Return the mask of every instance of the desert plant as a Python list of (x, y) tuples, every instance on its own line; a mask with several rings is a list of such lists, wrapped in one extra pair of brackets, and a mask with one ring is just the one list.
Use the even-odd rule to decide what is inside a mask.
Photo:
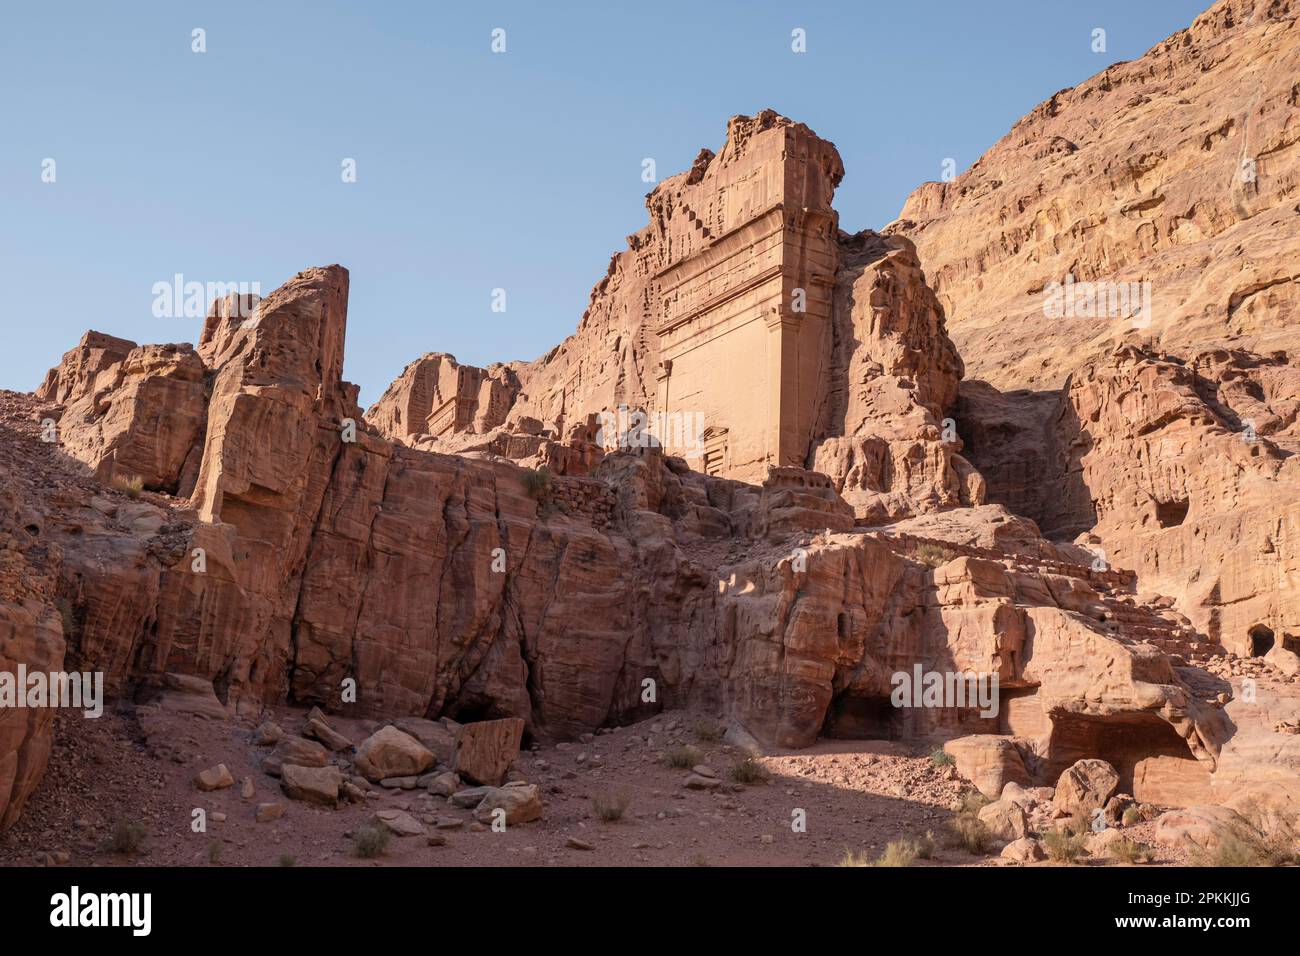
[(722, 740), (724, 734), (722, 728), (715, 723), (710, 721), (700, 721), (695, 726), (694, 731), (697, 739), (703, 743), (716, 743)]
[(385, 853), (390, 837), (389, 831), (385, 827), (374, 825), (361, 826), (353, 835), (353, 852), (357, 857), (367, 859), (379, 857)]
[(730, 772), (732, 779), (741, 784), (751, 785), (765, 782), (768, 778), (768, 771), (763, 764), (751, 756), (746, 758), (733, 766)]
[(1124, 810), (1121, 820), (1122, 825), (1126, 827), (1136, 825), (1141, 819), (1141, 814), (1137, 806), (1130, 806)]
[(664, 762), (668, 767), (678, 769), (688, 769), (701, 762), (702, 756), (700, 751), (694, 747), (688, 745), (674, 749), (665, 753)]
[(216, 865), (220, 863), (224, 846), (222, 841), (213, 839), (208, 845), (207, 851), (209, 863)]
[(1049, 829), (1044, 833), (1041, 841), (1050, 859), (1056, 862), (1073, 863), (1083, 855), (1087, 830), (1079, 831), (1069, 824)]
[(113, 828), (110, 834), (108, 846), (111, 852), (127, 855), (131, 855), (141, 852), (147, 838), (147, 831), (142, 823), (123, 817), (115, 821)]
[(947, 845), (961, 848), (974, 855), (980, 855), (989, 852), (994, 841), (993, 835), (978, 816), (980, 810), (987, 804), (987, 800), (977, 792), (969, 792), (963, 796), (961, 805), (955, 817), (949, 823), (947, 829)]
[(872, 865), (876, 867), (909, 867), (914, 864), (920, 855), (915, 841), (906, 838), (888, 843), (880, 857), (875, 860)]
[(954, 757), (945, 750), (940, 748), (933, 751), (930, 755), (930, 764), (936, 769), (948, 766), (954, 766), (956, 761)]
[(857, 853), (853, 851), (846, 850), (844, 855), (836, 865), (840, 867), (868, 867), (872, 865), (873, 861), (865, 852), (861, 853)]
[(946, 563), (952, 559), (952, 554), (949, 550), (933, 544), (924, 542), (917, 545), (914, 552), (914, 558), (918, 561), (932, 567), (936, 567)]
[(115, 489), (124, 493), (131, 498), (138, 498), (143, 490), (143, 478), (139, 476), (118, 474), (112, 478), (111, 486)]
[(278, 865), (285, 868), (294, 867), (297, 865), (296, 857), (290, 854), (284, 854), (278, 858)]
[(1154, 857), (1150, 847), (1143, 843), (1125, 838), (1112, 843), (1107, 850), (1108, 855), (1119, 862), (1131, 864), (1139, 862), (1150, 862)]
[(1238, 811), (1238, 817), (1220, 831), (1218, 844), (1210, 850), (1203, 849), (1195, 854), (1193, 862), (1198, 865), (1221, 867), (1275, 867), (1300, 862), (1300, 833), (1295, 815), (1279, 814), (1268, 814), (1255, 804), (1249, 804)]
[(592, 804), (597, 817), (604, 822), (614, 822), (621, 819), (630, 804), (630, 799), (627, 794), (626, 793), (603, 794), (593, 797)]
[(545, 493), (551, 484), (551, 472), (545, 465), (537, 469), (525, 470), (523, 477), (523, 483), (527, 494), (534, 499), (540, 499)]

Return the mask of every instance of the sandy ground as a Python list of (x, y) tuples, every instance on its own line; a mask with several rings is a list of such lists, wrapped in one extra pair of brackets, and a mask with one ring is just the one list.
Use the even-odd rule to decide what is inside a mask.
[[(849, 852), (878, 856), (889, 841), (933, 833), (939, 845), (933, 858), (916, 865), (1013, 865), (995, 855), (979, 856), (942, 845), (945, 828), (968, 787), (950, 767), (934, 767), (927, 756), (888, 741), (823, 741), (808, 750), (764, 756), (767, 781), (743, 786), (729, 775), (745, 754), (713, 738), (711, 720), (674, 713), (567, 744), (540, 747), (522, 752), (514, 769), (543, 790), (544, 818), (499, 832), (475, 826), (471, 812), (420, 791), (373, 788), (367, 802), (332, 811), (289, 800), (258, 764), (269, 749), (252, 745), (252, 722), (211, 720), (126, 705), (92, 721), (61, 713), (51, 768), (18, 823), (0, 839), (0, 865), (161, 866), (573, 866), (834, 866)], [(447, 842), (431, 847), (423, 837), (391, 838), (384, 857), (364, 860), (354, 855), (351, 834), (382, 808), (407, 809)], [(689, 744), (725, 783), (717, 792), (689, 790), (681, 785), (688, 771), (665, 766), (663, 753)], [(148, 834), (142, 852), (119, 855), (105, 846), (116, 822), (123, 818), (143, 826)], [(202, 794), (192, 783), (196, 772), (223, 762), (237, 781), (233, 788)], [(380, 724), (331, 718), (332, 723), (357, 743)], [(293, 733), (303, 724), (304, 712), (281, 707), (267, 714)], [(619, 800), (627, 801), (623, 818), (607, 823), (596, 813), (595, 802)], [(288, 809), (279, 821), (255, 821), (257, 803), (282, 801)], [(207, 811), (206, 833), (192, 831), (194, 809)], [(256, 795), (242, 800), (239, 781), (252, 777)], [(804, 811), (806, 833), (792, 828), (797, 809)], [(435, 829), (433, 821), (462, 820), (457, 828)], [(1134, 839), (1148, 838), (1147, 824), (1129, 829)], [(1164, 852), (1158, 863), (1179, 862)], [(592, 848), (571, 848), (572, 838)]]

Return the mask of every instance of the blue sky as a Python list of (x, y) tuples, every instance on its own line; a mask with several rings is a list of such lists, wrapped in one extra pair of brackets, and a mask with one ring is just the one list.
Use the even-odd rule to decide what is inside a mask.
[[(352, 276), (346, 373), (369, 404), (408, 361), (426, 351), (447, 351), (472, 364), (537, 357), (573, 331), (608, 260), (645, 221), (642, 159), (654, 158), (661, 178), (686, 168), (701, 147), (719, 148), (729, 116), (772, 107), (837, 143), (847, 171), (835, 203), (847, 231), (886, 224), (915, 185), (938, 177), (945, 156), (964, 169), (1038, 102), (1120, 60), (1133, 59), (1196, 16), (1210, 0), (868, 3), (864, 2), (432, 3), (337, 0), (321, 2), (5, 2), (0, 7), (0, 281), (5, 292), (0, 387), (29, 390), (88, 327), (145, 342), (194, 341), (201, 319), (153, 317), (154, 284), (179, 273), (196, 282), (259, 281), (265, 294), (304, 267), (341, 262)], [(506, 53), (491, 53), (491, 30), (506, 30)], [(507, 312), (491, 311), (492, 289), (507, 290)], [(807, 53), (790, 51), (794, 28), (806, 30)], [(343, 158), (356, 159), (357, 182), (342, 183)], [(193, 29), (205, 29), (207, 53), (191, 52)], [(1090, 49), (1095, 27), (1106, 29), (1106, 53)], [(56, 182), (41, 182), (46, 158), (55, 159)]]

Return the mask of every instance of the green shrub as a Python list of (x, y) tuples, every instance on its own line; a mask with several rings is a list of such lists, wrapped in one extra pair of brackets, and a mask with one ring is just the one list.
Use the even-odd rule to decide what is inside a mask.
[(949, 766), (954, 766), (956, 762), (954, 757), (945, 750), (941, 748), (933, 751), (930, 755), (930, 764), (936, 769)]
[(1043, 836), (1041, 841), (1050, 859), (1056, 862), (1074, 863), (1083, 855), (1086, 831), (1077, 831), (1072, 827), (1068, 825), (1050, 829)]
[(979, 792), (970, 792), (963, 796), (961, 806), (953, 820), (949, 822), (947, 829), (947, 845), (961, 848), (974, 855), (982, 855), (989, 852), (994, 842), (994, 836), (979, 818), (978, 813), (988, 802)]
[(382, 856), (385, 852), (390, 839), (390, 832), (384, 827), (377, 825), (368, 825), (360, 827), (353, 835), (353, 849), (356, 857), (368, 859)]
[(1220, 867), (1278, 867), (1300, 862), (1300, 832), (1295, 815), (1280, 814), (1268, 815), (1256, 805), (1251, 804), (1239, 810), (1239, 817), (1221, 831), (1218, 845), (1210, 850), (1202, 850), (1194, 855), (1196, 865)]
[(748, 757), (733, 766), (730, 772), (732, 779), (741, 784), (752, 785), (765, 782), (768, 778), (768, 771), (763, 764), (753, 757)]
[(592, 799), (593, 808), (598, 818), (605, 822), (614, 822), (621, 819), (630, 804), (630, 798), (624, 793), (598, 795)]
[(697, 739), (703, 743), (716, 743), (722, 740), (724, 734), (723, 729), (713, 722), (709, 721), (700, 721), (695, 726), (694, 731)]
[(130, 498), (138, 498), (143, 490), (143, 478), (135, 475), (115, 475), (111, 481), (111, 487), (126, 494)]
[(949, 550), (927, 542), (917, 544), (913, 557), (919, 562), (933, 567), (937, 567), (952, 560), (953, 554)]
[(141, 852), (144, 847), (147, 837), (147, 831), (143, 824), (123, 817), (116, 820), (109, 837), (109, 848), (111, 852), (127, 855), (132, 855)]
[(551, 472), (545, 465), (537, 469), (525, 470), (523, 477), (523, 483), (527, 494), (534, 499), (539, 499), (545, 494), (551, 483)]
[(664, 761), (668, 767), (678, 769), (689, 769), (701, 762), (702, 756), (700, 751), (694, 747), (688, 745), (671, 750), (665, 754)]
[(1108, 855), (1119, 862), (1131, 864), (1139, 862), (1151, 862), (1155, 857), (1150, 847), (1143, 843), (1125, 838), (1112, 843), (1108, 849)]

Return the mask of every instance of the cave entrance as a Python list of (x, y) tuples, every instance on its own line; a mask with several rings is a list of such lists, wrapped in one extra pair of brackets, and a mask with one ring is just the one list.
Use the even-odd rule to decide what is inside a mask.
[(1187, 743), (1170, 724), (1154, 714), (1139, 712), (1104, 717), (1070, 713), (1051, 714), (1052, 726), (1041, 784), (1055, 785), (1061, 772), (1081, 758), (1098, 758), (1109, 762), (1120, 776), (1118, 792), (1130, 794), (1140, 801), (1170, 806), (1186, 806), (1209, 801), (1209, 767), (1195, 758)]
[(900, 732), (898, 709), (893, 706), (888, 696), (860, 696), (844, 694), (832, 702), (828, 709), (823, 728), (823, 735), (831, 738), (860, 740), (867, 739), (897, 740)]
[(1181, 525), (1187, 516), (1189, 509), (1189, 499), (1180, 499), (1169, 501), (1156, 501), (1156, 515), (1159, 525), (1163, 528), (1175, 527)]
[(1262, 624), (1257, 624), (1250, 629), (1248, 633), (1250, 648), (1250, 655), (1256, 657), (1264, 656), (1273, 648), (1275, 641), (1274, 631)]

